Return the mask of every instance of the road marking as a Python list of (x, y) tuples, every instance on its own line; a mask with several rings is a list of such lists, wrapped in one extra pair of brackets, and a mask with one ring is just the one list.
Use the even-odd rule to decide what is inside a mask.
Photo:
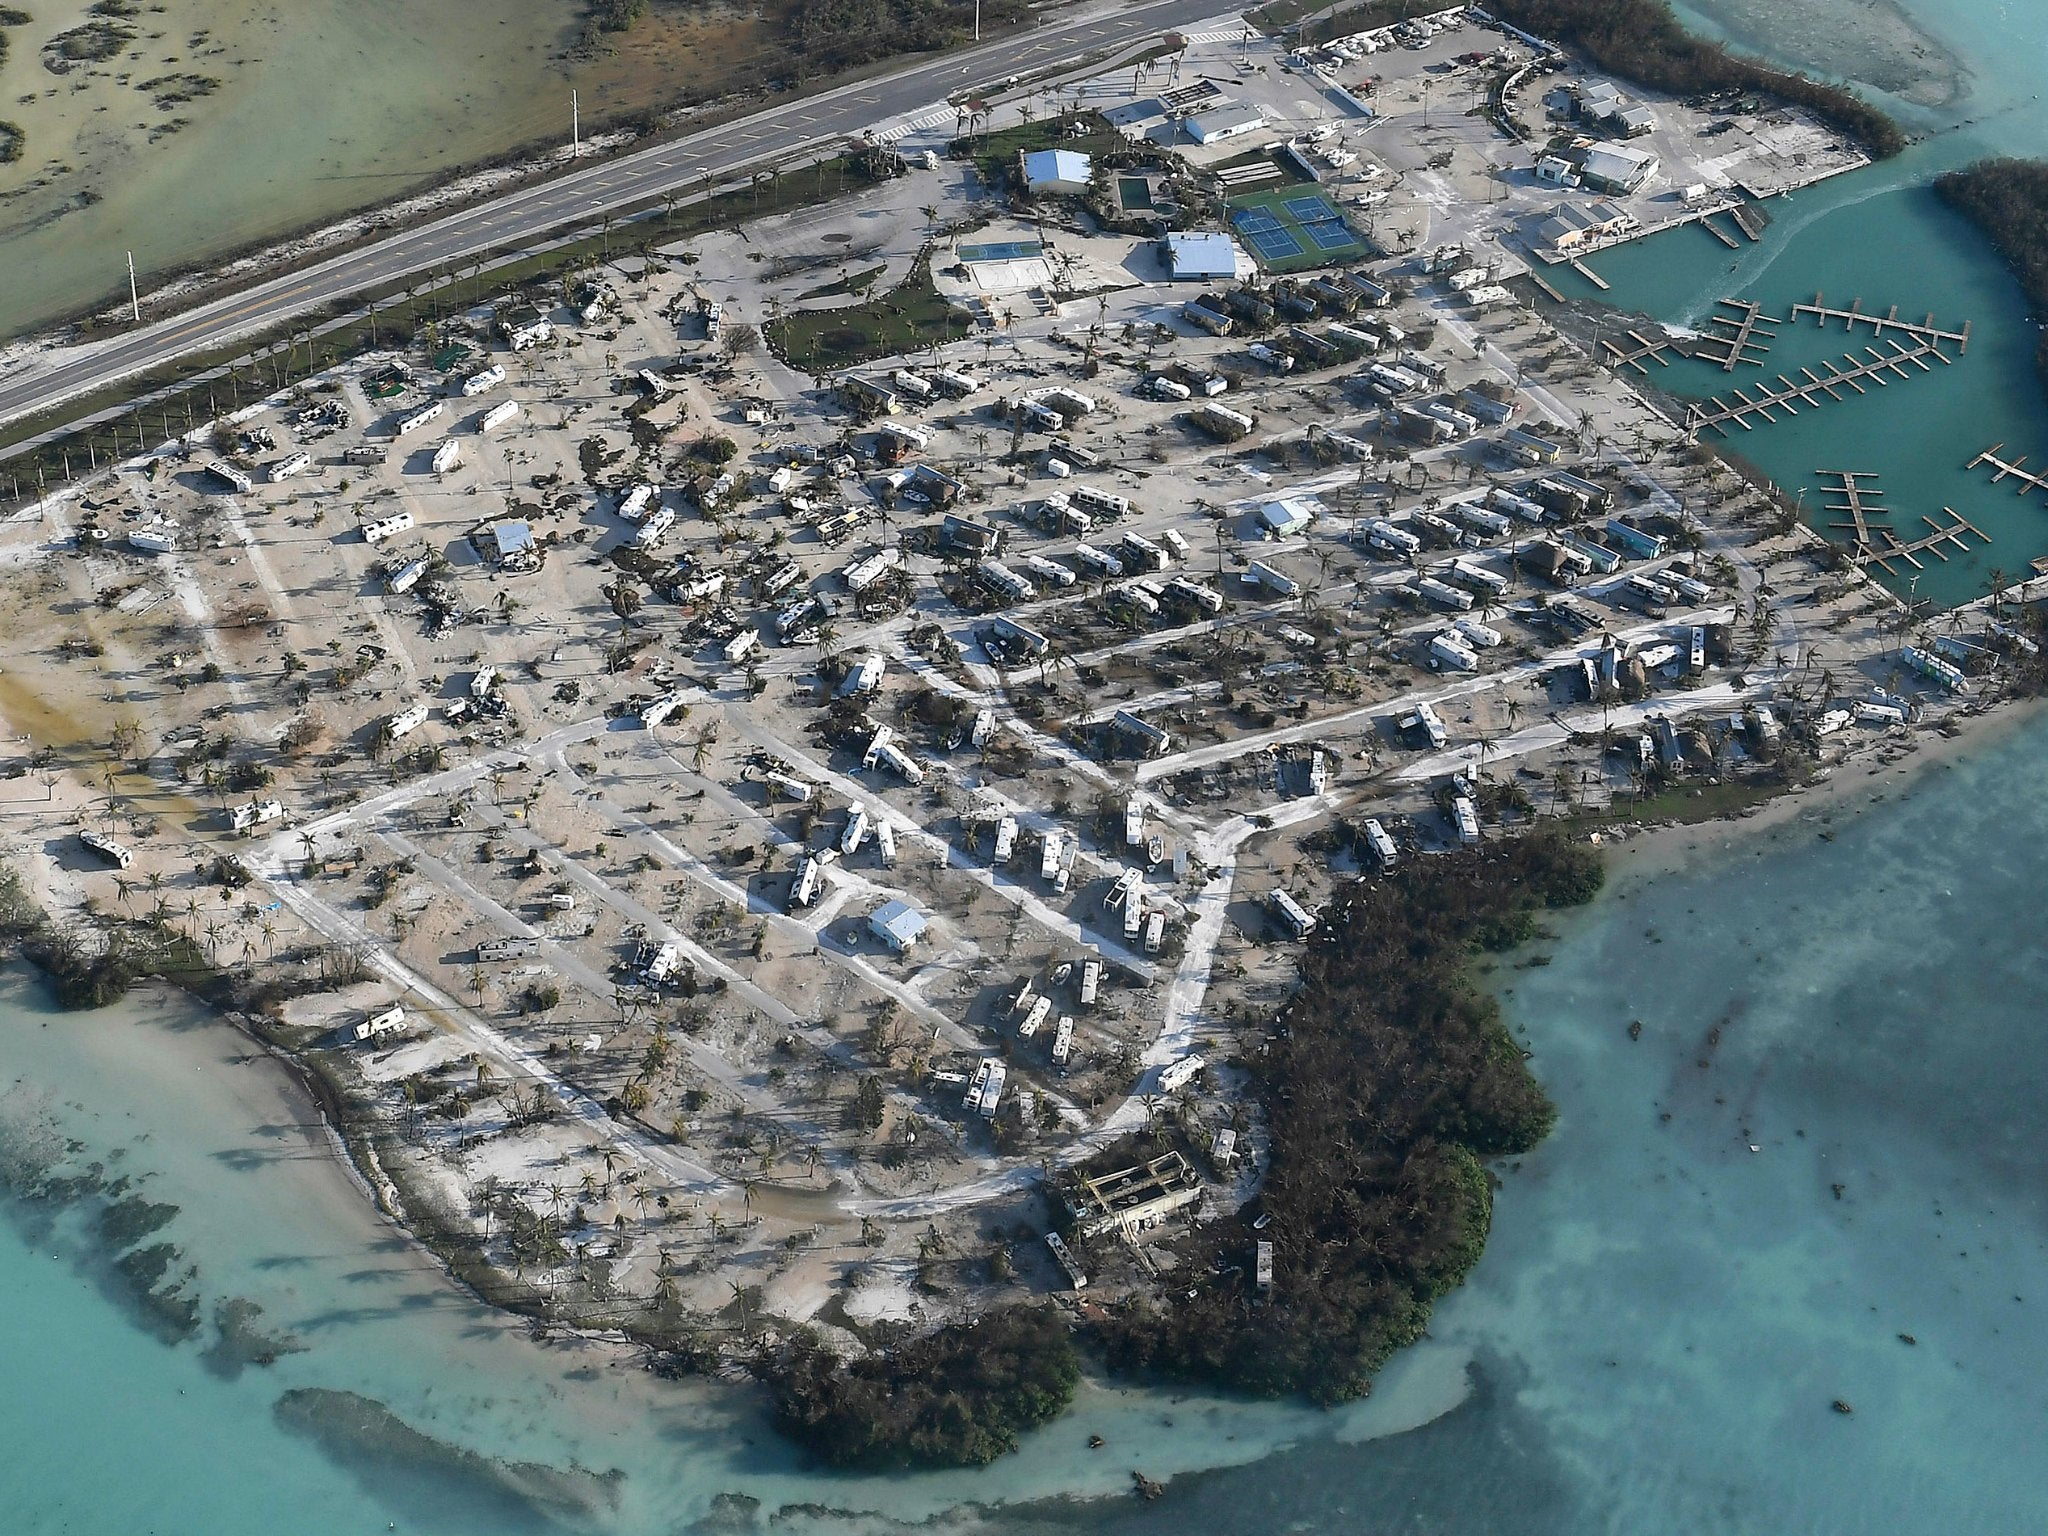
[(251, 312), (265, 308), (272, 304), (310, 290), (315, 284), (307, 282), (285, 291), (262, 298), (231, 311), (206, 317), (175, 331), (164, 333), (160, 339), (171, 340), (202, 330), (214, 327), (223, 322)]

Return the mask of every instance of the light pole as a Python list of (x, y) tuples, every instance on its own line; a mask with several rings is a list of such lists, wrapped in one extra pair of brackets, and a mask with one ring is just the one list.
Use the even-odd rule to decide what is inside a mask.
[(572, 157), (580, 155), (580, 102), (577, 89), (572, 88)]
[(981, 39), (981, 0), (975, 0), (973, 35), (973, 40), (978, 43)]

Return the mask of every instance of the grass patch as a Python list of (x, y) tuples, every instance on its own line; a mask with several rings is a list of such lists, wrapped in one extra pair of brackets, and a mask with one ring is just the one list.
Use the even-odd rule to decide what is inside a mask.
[(904, 283), (859, 306), (797, 313), (768, 328), (769, 343), (792, 367), (818, 375), (866, 361), (965, 337), (974, 329), (962, 312), (939, 295), (930, 277), (929, 252), (921, 256)]
[(877, 265), (848, 275), (799, 295), (799, 299), (818, 299), (841, 296), (858, 296), (866, 293), (883, 274), (886, 270), (886, 265)]
[(971, 134), (954, 142), (952, 152), (972, 155), (986, 185), (1002, 186), (1017, 168), (1018, 155), (1056, 147), (1097, 156), (1131, 148), (1098, 112), (1084, 111), (1016, 125), (991, 132)]

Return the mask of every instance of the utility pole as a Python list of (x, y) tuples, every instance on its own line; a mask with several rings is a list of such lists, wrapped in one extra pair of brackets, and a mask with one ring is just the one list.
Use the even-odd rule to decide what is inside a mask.
[(580, 155), (580, 103), (577, 90), (572, 87), (572, 157)]
[(973, 41), (977, 42), (981, 41), (981, 0), (975, 0), (974, 26), (973, 33)]
[(126, 252), (128, 277), (131, 294), (131, 311), (135, 323), (140, 324), (139, 296), (137, 290), (136, 277), (132, 252)]

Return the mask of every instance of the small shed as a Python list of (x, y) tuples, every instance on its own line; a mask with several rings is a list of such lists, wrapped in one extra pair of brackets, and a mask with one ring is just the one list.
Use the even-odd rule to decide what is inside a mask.
[(898, 954), (906, 953), (924, 934), (928, 927), (927, 919), (906, 901), (890, 900), (869, 916), (868, 923), (871, 932)]
[(1283, 498), (1264, 503), (1260, 510), (1261, 521), (1271, 537), (1284, 538), (1305, 531), (1313, 520), (1314, 509), (1303, 500), (1296, 498)]

